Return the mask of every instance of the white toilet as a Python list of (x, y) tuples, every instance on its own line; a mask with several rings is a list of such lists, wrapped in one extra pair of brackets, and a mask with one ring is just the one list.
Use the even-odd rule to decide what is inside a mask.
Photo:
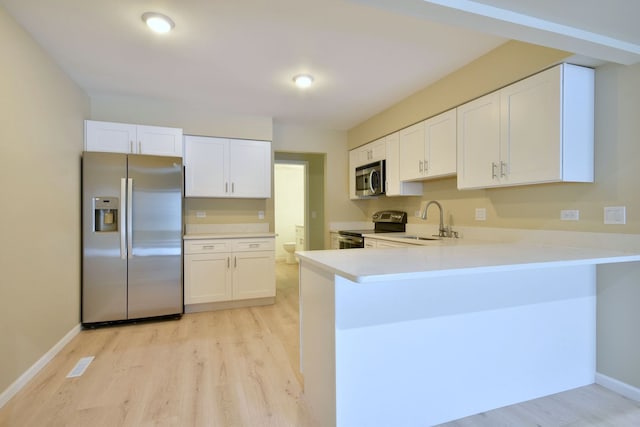
[(289, 264), (294, 264), (297, 262), (294, 253), (296, 249), (296, 242), (287, 242), (282, 245), (287, 253), (286, 258), (286, 263)]

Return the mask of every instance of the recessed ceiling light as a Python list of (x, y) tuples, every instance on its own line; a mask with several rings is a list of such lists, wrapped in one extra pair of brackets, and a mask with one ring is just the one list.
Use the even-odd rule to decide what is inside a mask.
[(166, 33), (170, 31), (175, 25), (173, 21), (168, 17), (164, 15), (158, 13), (152, 12), (147, 12), (142, 15), (142, 19), (147, 25), (150, 28), (154, 31), (160, 33)]
[(294, 77), (293, 80), (297, 87), (303, 89), (307, 88), (311, 86), (314, 80), (312, 76), (310, 75), (305, 74), (301, 74)]

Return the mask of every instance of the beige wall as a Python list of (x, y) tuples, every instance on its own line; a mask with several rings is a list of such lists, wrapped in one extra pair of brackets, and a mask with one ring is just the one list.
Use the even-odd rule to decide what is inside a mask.
[(89, 99), (34, 42), (0, 5), (0, 95), (0, 158), (4, 161), (0, 170), (1, 191), (0, 234), (2, 241), (0, 248), (0, 271), (2, 275), (0, 286), (0, 393), (8, 387), (66, 334), (79, 324), (80, 295), (80, 159), (83, 143), (83, 120), (89, 116)]

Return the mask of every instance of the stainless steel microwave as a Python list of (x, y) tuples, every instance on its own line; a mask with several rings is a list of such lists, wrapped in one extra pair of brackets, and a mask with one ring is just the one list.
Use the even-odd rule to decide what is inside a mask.
[(359, 197), (368, 197), (382, 195), (385, 193), (385, 159), (384, 160), (361, 166), (356, 168), (355, 179), (356, 195)]

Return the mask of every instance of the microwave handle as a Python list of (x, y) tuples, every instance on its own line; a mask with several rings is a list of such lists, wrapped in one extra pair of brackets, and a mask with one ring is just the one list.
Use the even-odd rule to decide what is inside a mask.
[(372, 193), (373, 195), (376, 192), (373, 186), (373, 177), (377, 172), (374, 170), (373, 169), (370, 173), (369, 178), (369, 186)]

